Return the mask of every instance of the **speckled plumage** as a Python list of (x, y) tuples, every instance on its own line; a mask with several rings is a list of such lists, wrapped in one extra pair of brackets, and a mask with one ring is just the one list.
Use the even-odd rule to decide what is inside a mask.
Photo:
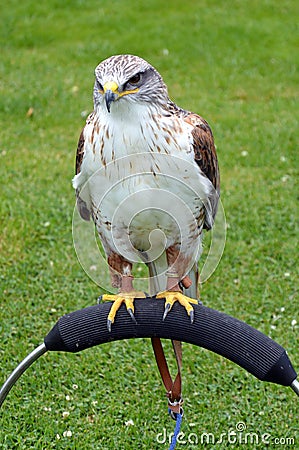
[[(219, 171), (212, 132), (207, 122), (198, 115), (180, 108), (169, 99), (166, 86), (160, 74), (146, 61), (134, 55), (118, 55), (109, 58), (98, 65), (95, 71), (94, 100), (94, 110), (89, 116), (79, 139), (76, 162), (76, 175), (72, 181), (77, 194), (77, 203), (81, 216), (87, 220), (92, 217), (104, 247), (111, 270), (112, 284), (121, 288), (123, 275), (130, 275), (132, 264), (141, 256), (146, 263), (161, 251), (166, 250), (169, 271), (174, 271), (181, 280), (188, 274), (200, 255), (202, 229), (212, 227), (217, 209), (219, 194)], [(149, 243), (149, 236), (152, 230), (162, 230), (166, 239), (161, 241), (161, 235)], [(152, 255), (148, 252), (151, 243)]]

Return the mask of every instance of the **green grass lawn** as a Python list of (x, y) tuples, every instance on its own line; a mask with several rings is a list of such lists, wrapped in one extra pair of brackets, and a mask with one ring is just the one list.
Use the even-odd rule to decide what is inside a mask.
[[(299, 369), (298, 346), (299, 327), (297, 290), (298, 268), (297, 226), (298, 206), (298, 79), (297, 2), (268, 0), (238, 1), (146, 1), (49, 0), (45, 2), (8, 0), (1, 9), (1, 79), (0, 206), (1, 384), (24, 357), (39, 344), (61, 315), (96, 303), (100, 290), (86, 275), (77, 260), (72, 241), (73, 190), (71, 186), (77, 141), (87, 113), (92, 109), (93, 71), (98, 62), (112, 54), (134, 53), (148, 60), (160, 71), (169, 87), (170, 96), (180, 105), (199, 113), (208, 120), (214, 132), (221, 170), (222, 200), (228, 225), (225, 251), (217, 270), (202, 287), (202, 299), (206, 305), (237, 317), (270, 336), (286, 348), (295, 368)], [(1, 410), (0, 449), (167, 449), (160, 433), (172, 433), (174, 424), (168, 416), (164, 392), (148, 339), (108, 343), (78, 354), (50, 353), (41, 358), (22, 377), (10, 393)], [(184, 349), (184, 379), (185, 415), (182, 426), (186, 441), (192, 434), (213, 433), (216, 440), (242, 422), (246, 423), (246, 432), (271, 435), (269, 448), (299, 448), (298, 419), (298, 401), (291, 389), (260, 382), (239, 367), (215, 354), (185, 344)], [(229, 443), (207, 444), (205, 448), (266, 448), (260, 437), (259, 444)], [(190, 443), (180, 444), (176, 448), (197, 448)], [(293, 438), (295, 443), (286, 443), (287, 438)]]

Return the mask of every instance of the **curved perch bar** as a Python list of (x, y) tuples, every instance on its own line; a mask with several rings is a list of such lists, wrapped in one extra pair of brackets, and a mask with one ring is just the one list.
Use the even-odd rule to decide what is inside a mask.
[(164, 322), (163, 320), (164, 302), (153, 297), (145, 299), (135, 299), (135, 316), (137, 324), (133, 322), (124, 305), (120, 308), (110, 333), (107, 329), (107, 318), (111, 304), (107, 302), (79, 310), (62, 316), (45, 338), (43, 343), (29, 355), (23, 361), (14, 371), (3, 386), (0, 392), (0, 406), (13, 385), (25, 370), (40, 356), (47, 351), (55, 351), (78, 352), (91, 347), (116, 340), (136, 338), (146, 338), (157, 337), (183, 341), (207, 349), (227, 358), (242, 367), (260, 380), (271, 382), (290, 387), (299, 395), (297, 375), (284, 348), (267, 336), (245, 323), (235, 318), (202, 305), (194, 305), (195, 316), (192, 325), (186, 313), (179, 304), (175, 304)]

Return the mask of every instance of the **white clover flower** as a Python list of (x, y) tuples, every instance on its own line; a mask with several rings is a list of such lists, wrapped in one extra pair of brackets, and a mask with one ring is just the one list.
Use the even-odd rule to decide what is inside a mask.
[(134, 424), (133, 420), (131, 419), (130, 419), (124, 423), (126, 424), (124, 425), (129, 426), (133, 426)]
[(71, 430), (67, 430), (63, 432), (63, 436), (66, 437), (71, 437), (72, 435), (72, 431)]

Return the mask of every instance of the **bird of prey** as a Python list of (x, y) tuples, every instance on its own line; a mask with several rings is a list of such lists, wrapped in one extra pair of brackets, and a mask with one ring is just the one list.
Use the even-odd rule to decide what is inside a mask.
[[(79, 139), (76, 160), (76, 173), (73, 182), (77, 198), (77, 206), (83, 219), (93, 220), (105, 251), (111, 275), (112, 286), (119, 289), (117, 295), (107, 294), (102, 296), (103, 300), (113, 301), (107, 320), (110, 331), (120, 305), (124, 302), (128, 311), (134, 321), (134, 298), (146, 295), (134, 290), (132, 268), (138, 258), (146, 264), (149, 270), (150, 294), (165, 300), (164, 320), (176, 300), (185, 308), (192, 322), (194, 317), (193, 303), (197, 303), (198, 270), (197, 265), (201, 252), (202, 229), (211, 230), (216, 215), (219, 196), (219, 170), (212, 132), (207, 122), (202, 117), (178, 106), (169, 98), (167, 88), (159, 72), (145, 60), (137, 56), (126, 54), (112, 56), (100, 63), (95, 70), (95, 81), (93, 94), (94, 110), (88, 117)], [(164, 275), (165, 285), (161, 282)]]

